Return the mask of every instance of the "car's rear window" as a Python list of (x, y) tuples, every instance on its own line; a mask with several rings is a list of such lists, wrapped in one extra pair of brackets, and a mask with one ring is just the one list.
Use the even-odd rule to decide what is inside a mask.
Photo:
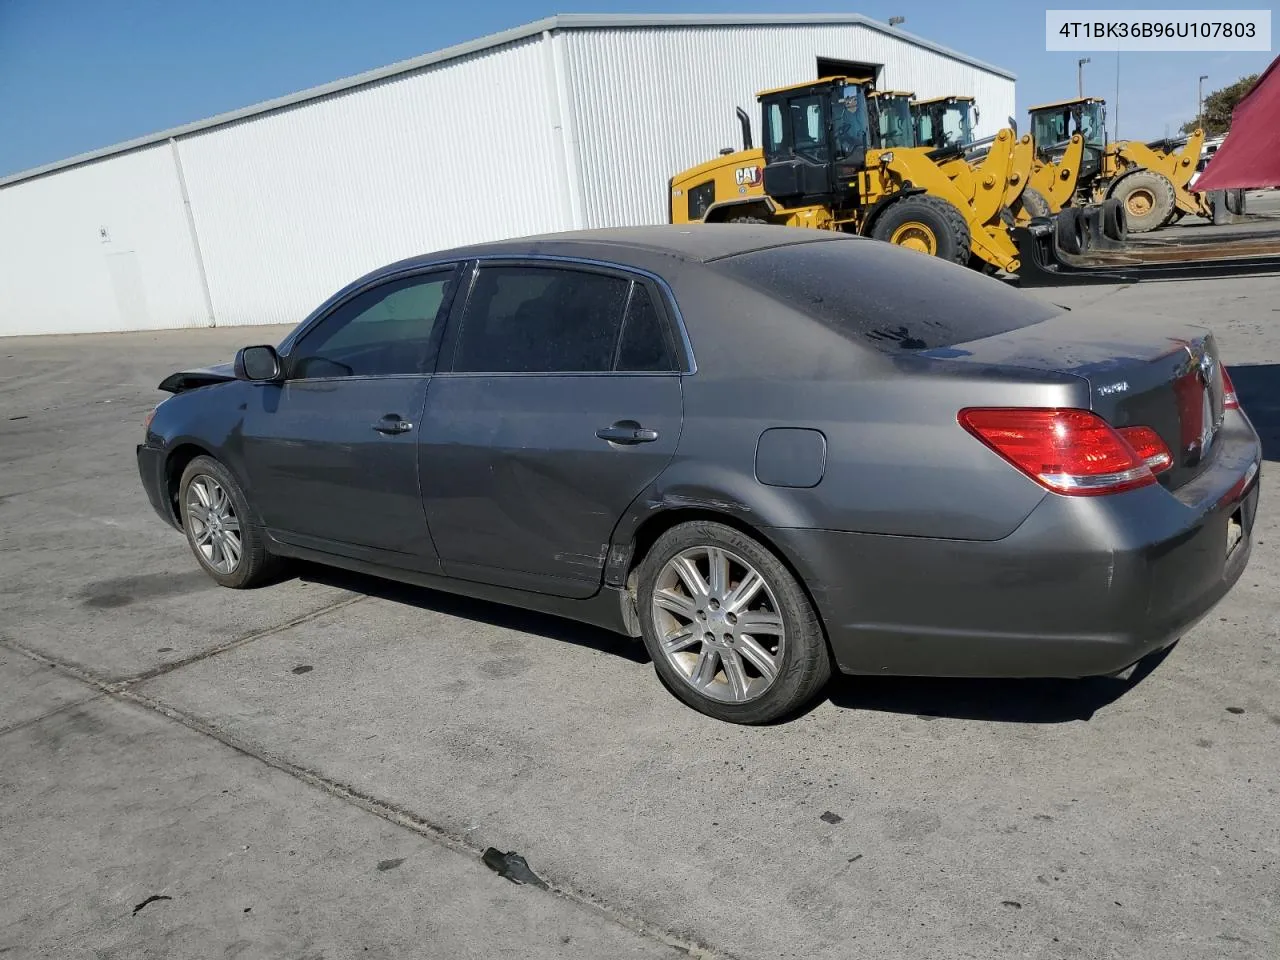
[(936, 349), (991, 336), (1044, 321), (1058, 314), (1062, 309), (1038, 300), (997, 280), (881, 241), (847, 239), (799, 243), (745, 253), (715, 261), (714, 266), (778, 299), (843, 334), (885, 352)]

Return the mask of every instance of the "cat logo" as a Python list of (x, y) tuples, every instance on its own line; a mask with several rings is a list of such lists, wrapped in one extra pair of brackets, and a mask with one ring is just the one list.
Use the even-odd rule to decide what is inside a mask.
[(761, 170), (759, 166), (739, 167), (735, 172), (735, 179), (738, 186), (748, 186), (758, 184), (761, 180)]

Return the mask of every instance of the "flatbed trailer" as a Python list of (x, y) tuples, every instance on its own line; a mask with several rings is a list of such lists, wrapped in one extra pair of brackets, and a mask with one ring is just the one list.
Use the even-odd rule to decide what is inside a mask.
[(1280, 229), (1244, 233), (1234, 236), (1213, 235), (1204, 237), (1150, 238), (1092, 245), (1081, 255), (1067, 254), (1058, 248), (1053, 220), (1043, 218), (1013, 229), (1013, 239), (1019, 250), (1018, 284), (1024, 287), (1033, 287), (1109, 283), (1132, 283), (1157, 280), (1211, 279), (1260, 274), (1280, 274)]

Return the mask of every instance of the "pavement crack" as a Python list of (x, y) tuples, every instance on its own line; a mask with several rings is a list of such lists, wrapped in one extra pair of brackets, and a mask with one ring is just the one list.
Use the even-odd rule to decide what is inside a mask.
[(104, 696), (104, 691), (67, 703), (26, 720), (20, 721), (0, 729), (0, 738), (40, 723), (45, 720), (71, 709), (90, 703)]
[(166, 663), (132, 676), (113, 680), (102, 677), (82, 665), (27, 646), (9, 637), (0, 637), (0, 644), (37, 662), (54, 667), (79, 680), (104, 692), (114, 694), (125, 688), (172, 672), (181, 668), (238, 648), (254, 641), (274, 635), (332, 612), (368, 599), (368, 594), (350, 596), (279, 624), (203, 650), (193, 655)]
[(368, 595), (361, 594), (345, 598), (277, 625), (204, 650), (190, 656), (162, 664), (117, 682), (122, 686), (139, 684), (182, 668), (222, 654), (250, 643), (282, 632), (332, 612), (368, 599)]
[[(209, 737), (240, 753), (389, 822), (470, 858), (481, 857), (483, 848), (406, 808), (378, 798), (352, 785), (343, 783), (264, 749), (163, 701), (123, 685), (112, 693), (114, 697), (157, 713), (194, 731)], [(548, 893), (635, 933), (680, 951), (697, 960), (734, 960), (731, 956), (678, 936), (550, 879), (545, 878)]]
[[(153, 712), (323, 792), (470, 859), (480, 859), (484, 849), (463, 836), (451, 832), (412, 811), (272, 753), (198, 717), (135, 689), (142, 676), (122, 681), (108, 681), (79, 666), (29, 648), (10, 639), (0, 637), (0, 644), (83, 682), (116, 700)], [(678, 936), (594, 897), (544, 876), (546, 893), (641, 936), (671, 948), (697, 960), (736, 960), (733, 956)], [(344, 600), (290, 622), (213, 649), (195, 659), (203, 659), (366, 598), (362, 595)]]

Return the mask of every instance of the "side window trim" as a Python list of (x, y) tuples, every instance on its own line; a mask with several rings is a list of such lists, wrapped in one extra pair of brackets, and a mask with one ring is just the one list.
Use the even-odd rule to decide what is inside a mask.
[[(533, 267), (560, 264), (570, 269), (584, 268), (630, 280), (633, 285), (628, 291), (627, 306), (637, 283), (645, 285), (662, 322), (671, 352), (676, 361), (676, 369), (668, 372), (630, 372), (627, 376), (688, 376), (697, 373), (697, 363), (684, 321), (669, 285), (660, 277), (643, 269), (606, 261), (550, 254), (515, 255), (511, 254), (494, 254), (460, 262), (461, 273), (453, 295), (441, 342), (437, 352), (436, 375), (454, 377), (494, 376), (515, 377), (577, 376), (614, 376), (616, 371), (564, 373), (509, 373), (493, 374), (454, 372), (453, 367), (462, 319), (480, 270), (487, 266), (520, 266)], [(617, 344), (615, 346), (614, 364), (617, 359)]]
[[(462, 285), (461, 271), (468, 261), (447, 261), (421, 265), (392, 274), (379, 277), (347, 292), (290, 334), (282, 344), (285, 349), (281, 354), (286, 374), (285, 383), (292, 382), (289, 368), (299, 344), (335, 312), (341, 309), (353, 300), (385, 285), (409, 279), (437, 274), (454, 274), (456, 282), (448, 290), (439, 308), (446, 320), (451, 313), (458, 298), (458, 289)], [(390, 377), (415, 377), (432, 375), (433, 370), (425, 370), (417, 373), (399, 374), (367, 374), (337, 377), (306, 378), (306, 382), (378, 379)], [(437, 366), (447, 323), (438, 320), (433, 329), (431, 339)]]
[(633, 278), (629, 284), (627, 294), (622, 311), (622, 318), (618, 336), (615, 342), (610, 368), (613, 373), (618, 372), (618, 366), (622, 349), (626, 338), (627, 328), (631, 314), (631, 307), (636, 295), (637, 281)]
[(459, 264), (459, 275), (443, 327), (441, 340), (436, 355), (435, 376), (452, 376), (452, 368), (463, 317), (474, 290), (480, 264), (477, 259), (469, 259)]

